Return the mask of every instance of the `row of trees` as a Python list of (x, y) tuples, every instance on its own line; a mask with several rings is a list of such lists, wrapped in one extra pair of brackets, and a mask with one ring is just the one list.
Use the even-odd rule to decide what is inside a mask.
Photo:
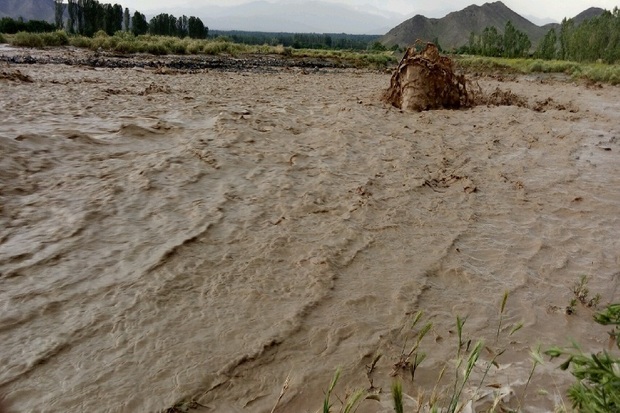
[(30, 32), (50, 32), (56, 30), (56, 26), (48, 22), (41, 20), (30, 20), (26, 22), (21, 18), (16, 20), (9, 17), (4, 17), (0, 19), (0, 33), (13, 34), (21, 31)]
[[(122, 6), (118, 4), (104, 4), (100, 3), (96, 0), (68, 0), (67, 6), (68, 14), (68, 19), (65, 27), (69, 33), (78, 33), (89, 37), (93, 36), (95, 32), (102, 30), (111, 35), (123, 28), (124, 13)], [(63, 28), (64, 5), (61, 0), (56, 0), (56, 24), (59, 29)], [(128, 9), (126, 9), (125, 13), (128, 13)]]
[[(136, 35), (148, 33), (158, 35), (199, 38), (207, 38), (209, 29), (204, 25), (200, 18), (183, 16), (178, 18), (172, 15), (163, 13), (153, 17), (149, 23), (144, 15), (136, 10), (131, 18), (129, 9), (117, 4), (101, 3), (97, 0), (69, 0), (65, 6), (64, 0), (55, 0), (55, 28), (64, 29), (71, 33), (92, 37), (96, 32), (102, 30), (111, 35), (120, 30), (131, 31)], [(69, 15), (65, 23), (65, 9)]]
[[(578, 24), (572, 19), (564, 19), (558, 29), (552, 27), (539, 43), (533, 57), (544, 59), (555, 59), (585, 62), (603, 61), (607, 63), (615, 63), (620, 62), (620, 10), (617, 6), (611, 11), (606, 11), (598, 17), (594, 17)], [(526, 34), (516, 29), (510, 21), (506, 23), (503, 35), (494, 27), (486, 27), (480, 36), (471, 32), (468, 44), (459, 49), (458, 53), (464, 53), (496, 57), (524, 57), (530, 54), (531, 42)]]
[(208, 30), (200, 19), (194, 16), (188, 17), (184, 15), (178, 18), (172, 15), (162, 13), (152, 18), (149, 24), (149, 32), (153, 34), (169, 36), (176, 36), (182, 38), (188, 36), (192, 38), (206, 38), (208, 34)]
[(620, 9), (616, 7), (611, 11), (606, 11), (599, 16), (587, 20), (578, 25), (571, 19), (563, 20), (558, 34), (548, 32), (549, 40), (546, 51), (548, 56), (552, 55), (553, 51), (551, 47), (553, 36), (557, 37), (557, 43), (555, 50), (555, 57), (566, 60), (580, 61), (595, 61), (600, 60), (610, 63), (620, 62)]
[(495, 26), (486, 27), (481, 35), (476, 35), (473, 31), (470, 35), (468, 45), (461, 48), (460, 52), (478, 55), (494, 57), (506, 57), (511, 58), (527, 56), (532, 45), (528, 35), (515, 28), (511, 21), (508, 21), (505, 26), (504, 33), (500, 33)]
[(267, 32), (235, 31), (212, 31), (214, 35), (239, 43), (254, 45), (261, 45), (266, 44), (274, 46), (281, 45), (286, 47), (320, 49), (341, 49), (364, 50), (371, 44), (377, 40), (379, 36), (373, 35), (353, 35), (342, 33), (319, 34), (315, 33), (297, 33)]

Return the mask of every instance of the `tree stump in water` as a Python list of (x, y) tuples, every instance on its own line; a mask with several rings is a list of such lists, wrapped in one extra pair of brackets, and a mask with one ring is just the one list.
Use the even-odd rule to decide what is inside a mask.
[(412, 47), (408, 48), (398, 67), (392, 76), (390, 87), (384, 95), (384, 100), (396, 107), (404, 110), (417, 111), (445, 108), (453, 109), (472, 106), (473, 98), (468, 95), (465, 77), (454, 73), (454, 65), (451, 59), (444, 56), (440, 56), (438, 48), (432, 43), (428, 43), (424, 49), (419, 53)]

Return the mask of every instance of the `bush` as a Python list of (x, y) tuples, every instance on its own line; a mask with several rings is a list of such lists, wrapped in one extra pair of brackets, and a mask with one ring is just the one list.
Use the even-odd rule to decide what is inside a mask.
[(193, 54), (197, 54), (201, 52), (202, 46), (202, 42), (200, 41), (193, 41), (189, 43), (187, 47), (187, 53)]
[(82, 48), (90, 48), (92, 43), (92, 39), (88, 37), (82, 36), (73, 36), (69, 38), (69, 44), (72, 46)]
[(69, 44), (69, 38), (64, 30), (60, 30), (50, 33), (44, 33), (40, 35), (45, 46), (63, 46)]
[(225, 53), (232, 55), (237, 55), (235, 54), (241, 53), (247, 50), (247, 47), (243, 45), (227, 42), (222, 42), (218, 40), (217, 41), (205, 43), (203, 47), (203, 53), (210, 55), (217, 55)]
[(98, 30), (93, 36), (93, 38), (97, 39), (98, 38), (105, 38), (109, 37), (107, 33), (103, 30)]
[(118, 42), (114, 48), (114, 51), (120, 53), (129, 54), (136, 53), (140, 52), (139, 45), (139, 43), (134, 41), (120, 40), (122, 41)]
[[(553, 358), (567, 355), (568, 359), (559, 367), (564, 370), (572, 366), (571, 372), (578, 381), (569, 389), (569, 396), (578, 411), (599, 413), (620, 411), (620, 357), (604, 350), (596, 354), (585, 354), (575, 342), (569, 350), (556, 347), (549, 349), (545, 353)], [(620, 304), (611, 304), (602, 312), (595, 314), (594, 320), (601, 325), (614, 325), (614, 330), (608, 334), (615, 339), (616, 346), (620, 351)]]
[(15, 46), (36, 48), (40, 48), (44, 47), (44, 43), (42, 38), (39, 34), (24, 32), (17, 32), (13, 38), (11, 44)]
[(151, 43), (146, 43), (145, 46), (145, 52), (155, 55), (164, 55), (169, 54), (169, 50), (165, 47), (165, 45), (159, 42), (153, 42)]
[(0, 43), (7, 43), (7, 41), (3, 35), (2, 34), (1, 32), (0, 35)]

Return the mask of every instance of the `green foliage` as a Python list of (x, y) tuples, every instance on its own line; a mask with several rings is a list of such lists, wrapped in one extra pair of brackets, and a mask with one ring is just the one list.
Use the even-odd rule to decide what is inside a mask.
[(90, 48), (92, 43), (92, 38), (87, 37), (78, 35), (74, 35), (69, 37), (69, 44), (72, 46), (82, 48)]
[(64, 29), (63, 28), (63, 21), (64, 7), (63, 0), (54, 0), (55, 20), (55, 25), (58, 30)]
[(132, 31), (135, 36), (143, 35), (147, 33), (149, 29), (148, 23), (144, 14), (140, 13), (137, 10), (132, 17)]
[(513, 59), (482, 57), (461, 57), (457, 60), (457, 64), (461, 69), (488, 72), (497, 71), (519, 73), (564, 73), (575, 78), (579, 78), (597, 82), (602, 82), (614, 85), (620, 84), (620, 65), (616, 64), (612, 65), (600, 63), (579, 63), (570, 61), (556, 60), (527, 59), (521, 58), (517, 59)]
[(14, 46), (26, 47), (37, 48), (43, 48), (44, 44), (41, 36), (35, 33), (23, 32), (17, 32), (10, 43)]
[(245, 46), (240, 44), (235, 43), (218, 41), (212, 42), (206, 42), (203, 46), (202, 51), (204, 54), (211, 55), (227, 54), (234, 55), (241, 53), (249, 49)]
[(602, 15), (587, 20), (578, 25), (571, 19), (562, 21), (560, 32), (560, 47), (559, 56), (561, 59), (572, 60), (579, 62), (594, 62), (599, 60), (609, 63), (613, 63), (620, 62), (620, 10), (616, 6), (612, 12), (606, 11)]
[(228, 31), (212, 31), (211, 33), (216, 37), (229, 39), (232, 42), (240, 43), (250, 45), (262, 45), (266, 44), (272, 46), (281, 45), (285, 47), (292, 47), (296, 49), (349, 50), (368, 50), (378, 40), (378, 36), (374, 35), (352, 35), (341, 33), (320, 34), (312, 33), (286, 33), (264, 32)]
[(0, 33), (0, 44), (5, 43), (7, 43), (7, 41), (5, 37), (4, 37), (2, 33)]
[(486, 27), (479, 37), (473, 32), (470, 33), (468, 45), (461, 48), (458, 52), (493, 57), (504, 57), (513, 58), (526, 56), (531, 48), (531, 41), (525, 33), (520, 31), (515, 28), (511, 21), (507, 21), (503, 34), (500, 33), (496, 27), (492, 26)]
[(127, 32), (130, 30), (130, 18), (129, 9), (127, 8), (124, 9), (123, 18), (123, 29), (126, 33)]
[(386, 51), (387, 49), (381, 42), (377, 41), (371, 45), (369, 49), (372, 51), (377, 51), (381, 52), (382, 51)]
[(399, 381), (395, 381), (392, 385), (392, 396), (394, 404), (394, 409), (395, 413), (404, 413), (403, 402), (402, 383)]
[(511, 58), (522, 57), (526, 55), (531, 47), (531, 42), (526, 34), (516, 29), (510, 20), (506, 24), (503, 37), (503, 51), (502, 56), (504, 57)]
[(51, 33), (43, 33), (40, 35), (42, 39), (45, 46), (64, 46), (69, 44), (69, 38), (67, 34), (64, 30), (58, 30)]
[(208, 38), (208, 28), (204, 26), (204, 25), (200, 18), (191, 16), (188, 21), (188, 35), (190, 38), (199, 39)]
[[(571, 372), (577, 381), (569, 390), (569, 396), (575, 408), (582, 412), (597, 413), (602, 413), (620, 411), (620, 357), (605, 350), (595, 354), (587, 354), (582, 351), (578, 344), (574, 343), (567, 350), (556, 346), (544, 352), (552, 358), (566, 356), (567, 360), (559, 366), (565, 370), (572, 366)], [(594, 319), (598, 324), (615, 326), (610, 336), (615, 339), (616, 348), (620, 351), (620, 304), (611, 304), (603, 311), (595, 314)]]
[(341, 373), (341, 369), (337, 369), (337, 370), (326, 392), (323, 404), (323, 413), (330, 413), (331, 407), (331, 394), (333, 391), (337, 383)]
[(0, 33), (11, 34), (15, 34), (19, 32), (39, 33), (48, 32), (52, 32), (56, 30), (56, 25), (40, 20), (30, 20), (26, 22), (20, 19), (16, 20), (9, 17), (4, 17), (0, 19)]
[(535, 53), (535, 56), (538, 58), (548, 60), (554, 59), (556, 55), (557, 36), (554, 28), (551, 28), (539, 44)]

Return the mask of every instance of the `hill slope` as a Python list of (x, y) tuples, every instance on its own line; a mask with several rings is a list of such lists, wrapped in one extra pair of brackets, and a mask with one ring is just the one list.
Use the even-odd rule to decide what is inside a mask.
[(592, 18), (600, 16), (605, 10), (601, 8), (595, 7), (591, 7), (580, 13), (576, 16), (573, 19), (576, 25), (578, 25), (584, 21)]
[(22, 17), (26, 20), (43, 20), (53, 22), (55, 13), (54, 0), (2, 0), (0, 3), (0, 17), (10, 17), (15, 18)]
[(545, 35), (546, 30), (536, 25), (505, 6), (501, 1), (492, 3), (486, 3), (482, 6), (472, 5), (460, 11), (450, 13), (443, 18), (437, 19), (417, 15), (394, 28), (381, 38), (381, 42), (388, 47), (397, 44), (401, 46), (406, 46), (412, 44), (418, 39), (429, 41), (437, 38), (443, 48), (454, 48), (467, 44), (470, 32), (481, 33), (487, 26), (494, 26), (503, 31), (506, 22), (511, 21), (517, 29), (527, 34), (534, 44)]

